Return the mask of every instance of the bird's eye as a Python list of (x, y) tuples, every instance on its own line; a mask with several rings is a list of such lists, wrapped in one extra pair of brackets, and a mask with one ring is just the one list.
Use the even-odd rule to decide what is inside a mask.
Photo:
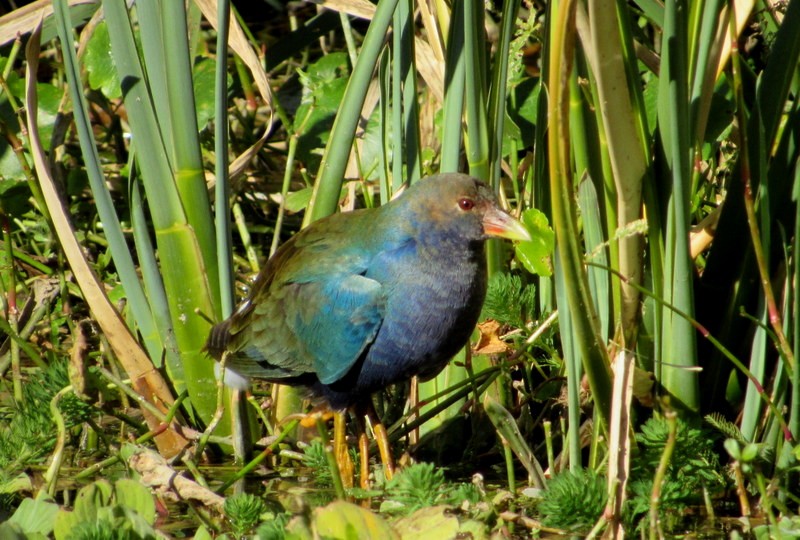
[(459, 208), (463, 211), (468, 211), (472, 210), (475, 206), (475, 202), (471, 199), (467, 198), (462, 198), (458, 200), (458, 204)]

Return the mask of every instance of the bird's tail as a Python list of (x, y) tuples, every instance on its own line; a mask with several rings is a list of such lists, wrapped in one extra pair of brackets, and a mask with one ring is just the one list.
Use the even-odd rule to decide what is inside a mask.
[(224, 321), (215, 325), (211, 330), (204, 349), (213, 357), (219, 360), (227, 349), (231, 337), (230, 328), (231, 323), (230, 318)]

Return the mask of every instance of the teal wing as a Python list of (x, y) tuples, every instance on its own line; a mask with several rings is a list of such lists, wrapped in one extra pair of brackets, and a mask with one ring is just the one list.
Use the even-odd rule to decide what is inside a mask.
[(305, 373), (315, 373), (322, 383), (329, 384), (341, 378), (352, 366), (375, 337), (383, 320), (385, 301), (381, 285), (374, 280), (358, 275), (344, 275), (321, 282), (290, 283), (273, 292), (268, 301), (256, 304), (244, 304), (240, 317), (246, 313), (247, 322), (232, 336), (233, 342), (227, 364), (242, 375), (269, 379), (279, 379), (299, 376)]
[(244, 376), (278, 380), (314, 373), (325, 385), (338, 380), (351, 368), (375, 337), (383, 320), (386, 300), (382, 285), (364, 276), (370, 257), (360, 245), (342, 241), (342, 236), (330, 233), (343, 220), (333, 220), (325, 235), (300, 233), (278, 251), (256, 281), (251, 296), (227, 322), (227, 365)]

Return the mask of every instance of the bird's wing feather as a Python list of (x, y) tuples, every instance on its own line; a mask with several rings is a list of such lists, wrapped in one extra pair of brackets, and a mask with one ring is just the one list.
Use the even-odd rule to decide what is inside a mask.
[(383, 289), (378, 282), (360, 275), (332, 276), (324, 281), (286, 284), (272, 293), (267, 301), (243, 305), (237, 314), (242, 319), (248, 320), (249, 324), (241, 324), (231, 339), (243, 344), (240, 349), (234, 345), (227, 360), (229, 366), (240, 374), (268, 379), (279, 379), (299, 376), (313, 371), (322, 383), (329, 384), (339, 379), (351, 368), (375, 337), (383, 319), (385, 304)]
[(304, 284), (297, 289), (297, 297), (286, 310), (286, 322), (313, 363), (313, 370), (322, 383), (329, 384), (344, 376), (374, 339), (383, 320), (385, 305), (384, 291), (378, 282), (360, 275), (351, 274), (324, 281)]
[(377, 281), (364, 277), (371, 258), (366, 248), (341, 240), (346, 237), (337, 232), (358, 212), (329, 220), (325, 235), (309, 229), (296, 235), (275, 254), (257, 280), (250, 300), (242, 304), (230, 320), (228, 331), (228, 366), (243, 375), (278, 380), (314, 372), (324, 384), (336, 381), (349, 370), (376, 335), (383, 318), (385, 303), (384, 291)]

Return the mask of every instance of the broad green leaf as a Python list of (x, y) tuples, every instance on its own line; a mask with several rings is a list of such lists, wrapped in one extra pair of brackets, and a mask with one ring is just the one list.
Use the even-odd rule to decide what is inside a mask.
[(76, 498), (73, 511), (60, 510), (55, 518), (54, 533), (56, 540), (66, 540), (73, 529), (83, 522), (95, 522), (99, 509), (110, 504), (113, 491), (112, 485), (107, 480), (99, 480), (79, 490)]
[(139, 515), (150, 525), (155, 524), (156, 513), (155, 504), (150, 490), (142, 484), (134, 480), (122, 478), (116, 481), (114, 485), (115, 495), (115, 500), (117, 504), (135, 511)]
[(293, 192), (287, 193), (285, 201), (285, 208), (288, 212), (295, 213), (304, 210), (309, 204), (312, 194), (313, 188), (309, 187)]
[(87, 44), (86, 51), (83, 57), (83, 62), (87, 71), (89, 84), (92, 89), (101, 91), (108, 99), (119, 99), (122, 95), (121, 87), (114, 61), (111, 54), (111, 48), (108, 30), (105, 21), (101, 21), (95, 28)]
[[(44, 500), (36, 500), (29, 498), (25, 498), (8, 521), (8, 523), (18, 525), (20, 530), (29, 538), (33, 538), (37, 534), (48, 536), (53, 530), (55, 518), (59, 510), (58, 505), (52, 502)], [(7, 537), (0, 534), (0, 537), (5, 538)]]
[(326, 55), (310, 65), (303, 71), (298, 70), (304, 86), (312, 90), (321, 85), (332, 82), (346, 74), (348, 65), (347, 54), (343, 52), (339, 52)]
[(420, 509), (408, 516), (397, 520), (394, 525), (395, 529), (402, 539), (423, 538), (456, 538), (459, 532), (459, 523), (455, 515), (449, 512), (450, 508), (446, 506), (434, 506)]
[(439, 539), (462, 538), (470, 538), (474, 540), (480, 540), (488, 538), (485, 524), (473, 520), (460, 521), (450, 506), (435, 506), (420, 509), (408, 516), (396, 521), (393, 526), (403, 540), (414, 540), (426, 538)]
[(314, 511), (312, 525), (316, 533), (315, 537), (324, 538), (333, 538), (345, 540), (368, 540), (383, 539), (388, 540), (399, 539), (399, 535), (383, 518), (368, 510), (354, 504), (341, 501), (337, 501)]
[(531, 234), (532, 240), (516, 244), (516, 255), (518, 259), (529, 272), (546, 277), (552, 276), (552, 268), (551, 255), (554, 249), (555, 237), (554, 232), (550, 227), (546, 215), (537, 209), (529, 209), (522, 213), (522, 222)]
[(18, 523), (13, 523), (9, 520), (0, 524), (0, 538), (7, 540), (46, 540), (47, 537), (38, 533), (25, 533)]
[[(215, 116), (215, 79), (216, 61), (211, 58), (202, 58), (196, 62), (193, 68), (193, 83), (198, 128), (201, 132)], [(233, 79), (228, 74), (227, 79), (227, 87), (230, 88)]]
[(528, 79), (512, 90), (516, 98), (516, 111), (513, 107), (509, 107), (510, 116), (520, 130), (523, 140), (528, 141), (534, 140), (539, 106), (539, 98), (541, 87), (538, 80), (534, 79)]
[[(51, 84), (43, 83), (37, 83), (38, 108), (37, 119), (41, 139), (45, 149), (49, 151), (55, 119), (59, 111), (59, 107), (63, 92)], [(23, 138), (19, 131), (19, 120), (17, 115), (4, 92), (0, 92), (0, 121), (9, 126), (13, 133), (22, 140)], [(11, 94), (16, 100), (17, 105), (21, 106), (25, 101), (25, 80), (12, 70), (6, 81)], [(3, 137), (4, 143), (7, 138)]]
[[(31, 193), (27, 182), (20, 178), (24, 178), (22, 171), (19, 167), (19, 163), (9, 147), (9, 156), (13, 162), (8, 164), (12, 167), (15, 163), (19, 172), (19, 176), (11, 177), (6, 177), (4, 168), (2, 154), (0, 154), (0, 209), (4, 213), (11, 216), (19, 216), (25, 213), (31, 208), (30, 201)], [(3, 145), (0, 145), (0, 153), (3, 149)]]
[(502, 144), (502, 156), (505, 157), (511, 153), (512, 149), (512, 143), (516, 141), (517, 143), (517, 148), (521, 148), (525, 146), (522, 140), (521, 130), (508, 113), (506, 113), (505, 116)]

